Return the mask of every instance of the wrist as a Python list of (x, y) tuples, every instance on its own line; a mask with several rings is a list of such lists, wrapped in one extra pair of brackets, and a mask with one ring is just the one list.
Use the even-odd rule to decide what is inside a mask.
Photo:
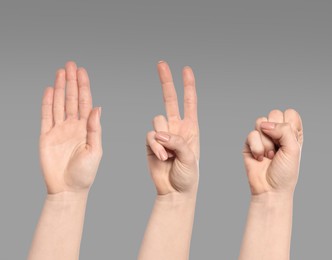
[(155, 202), (158, 206), (163, 207), (165, 207), (169, 209), (182, 209), (195, 208), (196, 202), (197, 192), (188, 193), (184, 193), (172, 192), (174, 193), (170, 193), (163, 195), (157, 195)]
[(51, 215), (55, 217), (59, 214), (63, 214), (68, 217), (71, 216), (76, 216), (77, 218), (84, 217), (84, 213), (86, 208), (87, 203), (88, 195), (87, 193), (79, 193), (66, 191), (54, 194), (48, 194), (45, 200), (44, 208), (45, 212), (47, 212)]
[(76, 192), (69, 191), (65, 191), (61, 192), (52, 194), (47, 194), (46, 200), (52, 202), (83, 202), (81, 201), (86, 202), (88, 197), (88, 191)]
[(182, 203), (186, 203), (190, 201), (196, 201), (197, 193), (197, 189), (189, 192), (172, 192), (165, 194), (157, 194), (156, 201), (158, 201), (164, 203), (176, 203), (174, 204)]
[(288, 193), (267, 192), (257, 195), (252, 195), (251, 197), (250, 204), (252, 205), (256, 205), (263, 208), (268, 209), (281, 208), (288, 207), (292, 207), (293, 203), (293, 196), (294, 194), (290, 192)]

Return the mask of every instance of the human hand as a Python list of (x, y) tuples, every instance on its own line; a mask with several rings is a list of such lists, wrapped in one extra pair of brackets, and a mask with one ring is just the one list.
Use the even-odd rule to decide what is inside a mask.
[(74, 192), (88, 192), (88, 191), (94, 180), (102, 155), (101, 130), (100, 120), (101, 108), (92, 108), (92, 100), (88, 75), (85, 69), (77, 67), (74, 62), (68, 62), (65, 68), (57, 71), (54, 88), (50, 87), (46, 89), (43, 97), (40, 142), (40, 158), (41, 166), (47, 189), (48, 194), (54, 194), (67, 191)]
[(269, 113), (268, 118), (263, 117), (257, 119), (255, 129), (248, 135), (243, 153), (246, 170), (252, 195), (257, 195), (269, 193), (286, 194), (293, 194), (297, 182), (299, 171), (301, 152), (303, 141), (303, 131), (301, 118), (297, 112), (293, 109), (289, 109), (284, 112), (278, 110), (274, 110)]
[(183, 68), (184, 98), (184, 118), (181, 119), (178, 106), (177, 96), (170, 69), (166, 62), (161, 62), (157, 65), (163, 92), (163, 96), (167, 117), (167, 119), (161, 115), (155, 117), (153, 121), (153, 128), (155, 129), (147, 134), (147, 155), (148, 163), (152, 178), (156, 187), (158, 195), (165, 195), (175, 193), (189, 193), (196, 192), (198, 187), (199, 169), (199, 129), (197, 115), (197, 100), (194, 75), (191, 68), (187, 67)]

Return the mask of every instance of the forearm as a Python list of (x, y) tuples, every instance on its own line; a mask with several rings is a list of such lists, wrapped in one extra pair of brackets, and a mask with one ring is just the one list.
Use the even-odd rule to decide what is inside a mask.
[(253, 196), (251, 200), (247, 221), (240, 253), (239, 260), (288, 260), (290, 256), (290, 248), (292, 224), (293, 196), (292, 194), (281, 196), (274, 194), (264, 194), (266, 195)]
[(79, 259), (79, 252), (84, 220), (87, 198), (87, 193), (62, 192), (54, 195), (47, 195), (40, 219), (36, 229), (29, 255), (29, 260), (56, 260), (60, 259), (67, 260)]
[(138, 259), (141, 260), (168, 260), (170, 259), (185, 260), (189, 259), (190, 244), (194, 219), (195, 206), (196, 202), (196, 192), (194, 195), (180, 197), (179, 194), (172, 194), (164, 196), (158, 196), (155, 202), (153, 210), (144, 236)]

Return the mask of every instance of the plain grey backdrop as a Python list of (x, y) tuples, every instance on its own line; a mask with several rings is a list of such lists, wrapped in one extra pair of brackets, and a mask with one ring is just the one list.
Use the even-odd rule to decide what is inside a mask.
[(94, 104), (103, 108), (102, 118), (104, 154), (97, 177), (90, 193), (81, 248), (81, 259), (135, 259), (155, 197), (155, 191), (147, 169), (145, 154), (145, 133), (151, 129), (151, 119), (158, 114), (164, 114), (160, 85), (156, 70), (156, 62), (161, 59), (168, 61), (172, 69), (180, 100), (183, 96), (181, 70), (184, 65), (191, 65), (196, 73), (201, 134), (201, 175), (190, 259), (236, 259), (238, 255), (250, 197), (241, 152), (246, 135), (252, 130), (256, 117), (267, 115), (271, 109), (295, 108), (302, 114), (305, 136), (300, 177), (296, 191), (292, 243), (292, 259), (328, 259), (331, 255), (331, 190), (332, 176), (331, 172), (332, 50), (332, 1), (270, 1), (266, 0), (226, 1), (197, 0), (91, 1), (66, 0), (48, 1), (10, 1), (0, 3), (0, 62), (1, 172), (0, 259), (25, 259), (45, 197), (45, 189), (39, 166), (38, 149), (41, 99), (44, 87), (53, 84), (55, 71), (69, 60), (75, 60), (79, 65), (87, 68), (91, 79)]

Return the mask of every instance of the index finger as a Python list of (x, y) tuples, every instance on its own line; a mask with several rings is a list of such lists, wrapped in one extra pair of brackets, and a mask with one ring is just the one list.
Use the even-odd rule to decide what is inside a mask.
[(179, 120), (180, 118), (177, 95), (174, 85), (172, 75), (169, 67), (167, 63), (163, 61), (160, 61), (157, 66), (158, 70), (159, 76), (162, 87), (163, 94), (163, 98), (168, 119), (174, 119)]

